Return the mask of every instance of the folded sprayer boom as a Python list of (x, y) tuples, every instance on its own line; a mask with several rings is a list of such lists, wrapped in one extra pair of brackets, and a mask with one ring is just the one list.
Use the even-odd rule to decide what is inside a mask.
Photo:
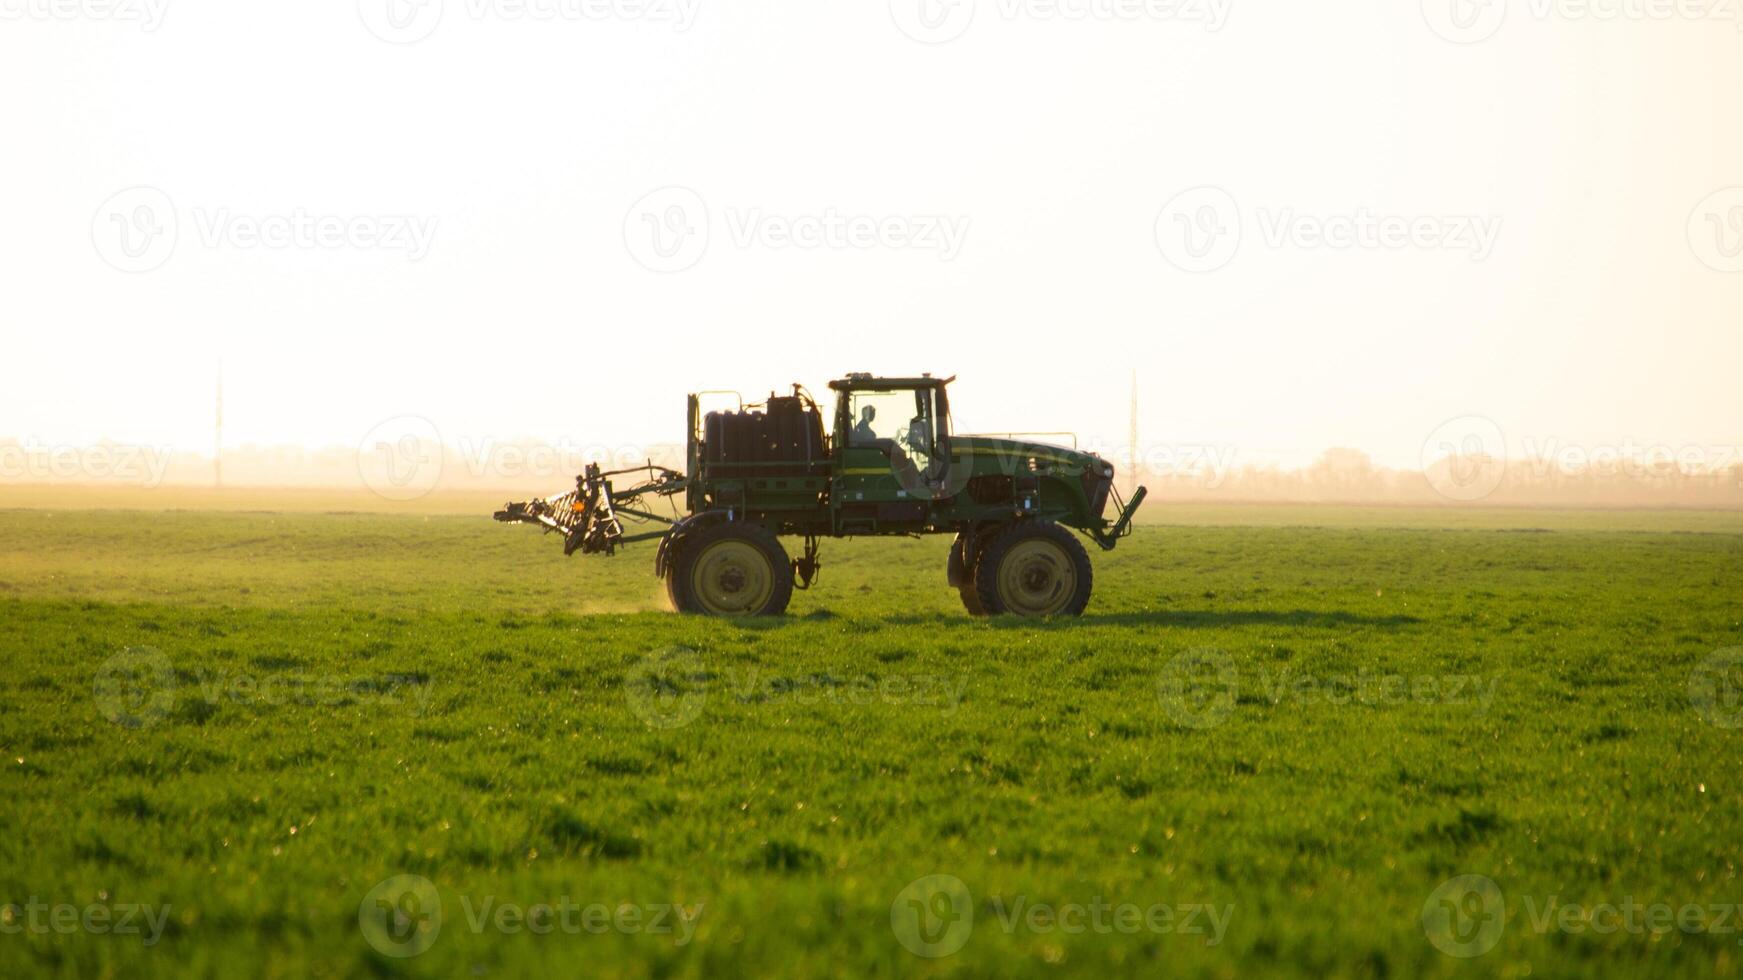
[[(687, 485), (683, 474), (651, 464), (643, 467), (602, 472), (599, 464), (589, 464), (577, 479), (575, 490), (553, 497), (508, 504), (493, 516), (498, 521), (540, 525), (565, 536), (565, 556), (580, 550), (583, 554), (613, 554), (620, 543), (664, 536), (664, 531), (626, 536), (620, 513), (638, 520), (672, 524), (675, 519), (644, 510), (639, 505), (645, 495), (668, 496), (682, 492)], [(611, 477), (640, 473), (645, 479), (640, 484), (624, 490), (614, 489)]]

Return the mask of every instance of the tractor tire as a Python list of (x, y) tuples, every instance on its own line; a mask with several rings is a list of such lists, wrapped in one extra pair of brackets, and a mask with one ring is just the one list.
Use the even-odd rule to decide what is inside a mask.
[(947, 581), (957, 591), (966, 610), (971, 616), (983, 617), (989, 614), (981, 604), (974, 582), (974, 565), (966, 562), (968, 536), (958, 533), (953, 541), (947, 565)]
[(1093, 571), (1085, 548), (1068, 529), (1049, 521), (1033, 520), (1015, 524), (990, 540), (983, 548), (973, 576), (973, 587), (982, 608), (990, 615), (1006, 614), (1024, 617), (1081, 616), (1087, 605), (1093, 588)]
[(710, 525), (687, 536), (673, 563), (667, 582), (668, 595), (678, 612), (714, 616), (773, 616), (783, 614), (790, 601), (794, 583), (792, 563), (774, 535), (759, 525), (736, 522)]
[(672, 612), (684, 612), (679, 599), (676, 586), (677, 580), (677, 574), (675, 569), (669, 569), (662, 577), (663, 589)]

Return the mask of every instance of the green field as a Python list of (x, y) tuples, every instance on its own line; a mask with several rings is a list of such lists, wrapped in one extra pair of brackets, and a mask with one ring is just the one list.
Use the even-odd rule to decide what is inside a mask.
[(563, 558), (555, 540), (478, 515), (331, 513), (257, 499), (250, 510), (0, 510), (0, 906), (0, 975), (575, 976), (1738, 976), (1743, 958), (1743, 804), (1742, 652), (1743, 514), (1153, 507), (1134, 539), (1096, 560), (1096, 595), (1081, 621), (971, 621), (943, 582), (947, 539), (825, 542), (823, 576), (779, 621), (718, 622), (665, 614), (648, 546), (608, 559)]

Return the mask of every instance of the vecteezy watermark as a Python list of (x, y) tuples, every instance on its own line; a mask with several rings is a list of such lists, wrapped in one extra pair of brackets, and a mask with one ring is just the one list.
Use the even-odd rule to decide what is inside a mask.
[[(1736, 903), (1644, 902), (1629, 894), (1617, 900), (1588, 903), (1565, 902), (1555, 894), (1545, 896), (1521, 895), (1524, 925), (1539, 936), (1555, 933), (1567, 935), (1598, 935), (1661, 936), (1676, 932), (1722, 936), (1737, 935), (1743, 925), (1743, 914)], [(1508, 926), (1508, 903), (1498, 883), (1483, 875), (1461, 875), (1445, 881), (1430, 894), (1422, 910), (1422, 925), (1429, 942), (1445, 954), (1461, 958), (1479, 957), (1496, 948)]]
[(92, 222), (92, 240), (100, 256), (116, 270), (138, 273), (153, 271), (167, 262), (175, 251), (179, 240), (179, 220), (174, 203), (166, 193), (155, 187), (135, 187), (115, 193), (97, 209)]
[(708, 682), (711, 677), (697, 652), (683, 647), (666, 647), (649, 653), (637, 659), (627, 672), (624, 681), (625, 698), (632, 712), (652, 729), (672, 729), (685, 726), (701, 715), (708, 698)]
[[(1469, 706), (1479, 715), (1487, 712), (1497, 692), (1500, 678), (1461, 674), (1408, 674), (1368, 671), (1314, 673), (1261, 666), (1246, 687), (1254, 696), (1249, 702), (1271, 707), (1324, 705), (1333, 707), (1358, 706), (1438, 705)], [(1199, 648), (1178, 654), (1163, 669), (1157, 681), (1156, 691), (1166, 714), (1182, 727), (1208, 729), (1223, 723), (1233, 709), (1243, 686), (1233, 660), (1219, 649)]]
[(724, 693), (739, 704), (841, 705), (866, 706), (876, 704), (911, 706), (935, 710), (947, 717), (955, 714), (961, 704), (967, 685), (967, 678), (925, 674), (843, 677), (821, 674), (792, 677), (766, 674), (755, 668), (726, 667), (716, 680)]
[[(1033, 901), (1027, 896), (992, 895), (985, 904), (998, 928), (1007, 935), (1025, 934), (1174, 935), (1200, 937), (1206, 947), (1221, 944), (1234, 914), (1233, 904), (1177, 903), (1112, 901), (1098, 894), (1083, 902), (1057, 902)], [(968, 886), (957, 876), (936, 873), (912, 881), (897, 894), (890, 907), (891, 928), (901, 946), (920, 958), (941, 958), (961, 951), (975, 932), (976, 906)]]
[(169, 904), (93, 902), (85, 904), (45, 902), (32, 895), (25, 902), (0, 904), (0, 935), (70, 935), (79, 934), (128, 937), (137, 937), (143, 947), (153, 947), (160, 941), (172, 910)]
[(914, 955), (926, 958), (941, 958), (959, 952), (973, 934), (975, 911), (973, 899), (964, 881), (952, 875), (936, 874), (916, 879), (901, 890), (892, 902), (890, 909), (891, 928), (899, 943)]
[(1743, 727), (1743, 647), (1731, 647), (1717, 651), (1706, 658), (1690, 673), (1689, 692), (1691, 704), (1704, 721), (1719, 728), (1734, 730)]
[[(412, 263), (424, 259), (431, 250), (440, 220), (436, 216), (323, 214), (299, 207), (282, 213), (260, 215), (239, 213), (230, 208), (195, 206), (188, 215), (199, 245), (210, 250), (248, 251), (253, 250), (360, 251), (402, 253)], [(91, 227), (93, 243), (99, 256), (116, 270), (132, 273), (152, 272), (170, 261), (182, 239), (183, 219), (170, 195), (155, 187), (134, 187), (111, 196), (96, 210)]]
[(1442, 952), (1455, 957), (1467, 958), (1481, 955), (1492, 949), (1499, 941), (1505, 928), (1506, 902), (1500, 888), (1493, 880), (1481, 875), (1462, 875), (1445, 881), (1430, 893), (1422, 908), (1421, 921), (1428, 941)]
[(1317, 675), (1289, 670), (1275, 671), (1261, 668), (1254, 688), (1264, 703), (1274, 707), (1286, 704), (1344, 706), (1450, 705), (1471, 707), (1476, 715), (1486, 714), (1498, 690), (1499, 677), (1461, 674), (1407, 674), (1360, 671)]
[(1460, 502), (1473, 502), (1487, 497), (1500, 487), (1507, 470), (1507, 449), (1503, 431), (1493, 420), (1480, 416), (1462, 416), (1443, 423), (1425, 439), (1421, 451), (1422, 473), (1432, 488), (1443, 497)]
[(1600, 443), (1567, 442), (1557, 437), (1521, 436), (1512, 447), (1500, 426), (1489, 417), (1461, 416), (1443, 423), (1424, 441), (1421, 452), (1422, 473), (1429, 484), (1439, 495), (1456, 502), (1472, 502), (1487, 498), (1500, 489), (1511, 471), (1525, 484), (1536, 485), (1567, 479), (1631, 482), (1649, 486), (1699, 479), (1730, 479), (1743, 472), (1743, 445), (1650, 443), (1632, 438)]
[(1163, 669), (1156, 684), (1158, 698), (1166, 714), (1180, 726), (1197, 729), (1207, 729), (1220, 725), (1234, 708), (1239, 684), (1238, 673), (1233, 661), (1226, 652), (1212, 648), (1194, 648), (1173, 657)]
[(1623, 22), (1636, 23), (1677, 21), (1727, 23), (1743, 29), (1743, 7), (1735, 0), (1420, 0), (1423, 17), (1431, 30), (1443, 39), (1458, 44), (1473, 44), (1493, 38), (1516, 12), (1539, 22), (1556, 20), (1568, 22)]
[(1200, 25), (1208, 33), (1218, 32), (1226, 25), (1234, 0), (889, 0), (890, 13), (897, 28), (910, 39), (929, 44), (940, 44), (960, 38), (976, 20), (977, 10), (984, 9), (1005, 22), (1096, 22), (1126, 24), (1149, 22), (1170, 22)]
[(212, 708), (226, 702), (246, 706), (279, 707), (289, 705), (330, 708), (360, 706), (411, 706), (418, 714), (427, 709), (432, 693), (427, 676), (420, 674), (389, 674), (377, 676), (353, 676), (310, 673), (209, 671), (178, 672), (170, 658), (156, 649), (130, 647), (106, 660), (98, 670), (92, 688), (99, 713), (116, 725), (133, 730), (157, 725), (180, 704), (201, 704)]
[(446, 453), (440, 432), (431, 421), (424, 417), (407, 415), (387, 419), (373, 427), (360, 441), (357, 452), (359, 474), (365, 486), (382, 498), (398, 502), (408, 502), (425, 496), (435, 489), (442, 476)]
[[(655, 448), (628, 444), (617, 445), (581, 444), (565, 438), (547, 443), (505, 443), (489, 437), (477, 440), (462, 437), (456, 448), (469, 476), (475, 479), (491, 477), (511, 478), (520, 481), (569, 479), (584, 471), (587, 465), (597, 463), (606, 471), (635, 468), (646, 465), (655, 454)], [(681, 466), (681, 456), (674, 456), (662, 450), (661, 456)], [(682, 446), (668, 448), (681, 454)]]
[(1466, 254), (1473, 261), (1485, 261), (1495, 250), (1503, 222), (1500, 216), (1446, 214), (1440, 215), (1382, 214), (1362, 206), (1353, 212), (1327, 215), (1303, 213), (1291, 208), (1259, 207), (1248, 217), (1232, 194), (1221, 187), (1203, 186), (1177, 193), (1156, 214), (1153, 237), (1164, 258), (1181, 270), (1196, 273), (1214, 272), (1232, 263), (1254, 230), (1263, 246), (1273, 250), (1326, 251), (1399, 251), (1412, 250)]
[(443, 910), (441, 897), (434, 884), (426, 877), (406, 874), (388, 878), (375, 885), (360, 902), (358, 912), (359, 929), (368, 944), (382, 955), (398, 958), (409, 958), (425, 952), (440, 935), (443, 923)]
[(413, 44), (435, 34), (451, 7), (474, 22), (599, 23), (614, 21), (668, 25), (679, 34), (692, 28), (700, 9), (701, 0), (358, 0), (358, 13), (365, 27), (381, 40), (396, 44)]
[(469, 895), (460, 895), (460, 902), (467, 926), (475, 935), (491, 931), (507, 935), (526, 933), (538, 936), (558, 934), (567, 936), (617, 934), (665, 937), (676, 947), (686, 946), (693, 940), (705, 903), (579, 903), (566, 894), (530, 904), (500, 901), (494, 896), (485, 896), (475, 902)]
[(666, 647), (641, 656), (624, 675), (625, 700), (633, 713), (652, 729), (680, 728), (698, 719), (712, 698), (719, 705), (867, 706), (877, 704), (915, 707), (938, 712), (947, 717), (959, 710), (967, 685), (966, 678), (924, 674), (866, 675), (843, 677), (819, 673), (795, 677), (763, 673), (760, 669), (729, 666), (708, 670), (698, 652), (684, 647)]
[(1714, 192), (1697, 205), (1690, 214), (1687, 224), (1687, 231), (1690, 247), (1699, 260), (1713, 270), (1724, 273), (1743, 272), (1743, 187), (1731, 187)]
[(144, 32), (154, 32), (162, 25), (170, 0), (0, 0), (0, 21), (43, 21), (66, 22), (79, 20), (135, 24)]
[(149, 727), (161, 721), (175, 705), (177, 678), (169, 657), (150, 647), (130, 647), (107, 659), (100, 667), (93, 683), (94, 700), (100, 713), (111, 722), (125, 728), (136, 729)]
[(661, 273), (681, 272), (695, 266), (706, 255), (716, 227), (725, 227), (730, 243), (739, 249), (864, 251), (876, 249), (930, 252), (947, 262), (959, 256), (970, 227), (968, 216), (849, 213), (832, 207), (819, 212), (795, 214), (772, 213), (758, 207), (725, 207), (718, 223), (701, 194), (687, 187), (669, 186), (648, 193), (628, 208), (623, 224), (624, 241), (629, 254), (648, 270)]
[[(569, 936), (617, 934), (659, 937), (680, 948), (693, 940), (705, 903), (580, 902), (565, 894), (529, 903), (501, 900), (495, 895), (458, 895), (463, 925), (476, 936), (491, 932), (504, 935)], [(370, 946), (384, 955), (407, 959), (425, 952), (435, 943), (444, 926), (444, 902), (436, 885), (427, 878), (410, 874), (391, 877), (372, 887), (358, 907), (359, 929)]]
[(1617, 442), (1589, 444), (1564, 442), (1554, 437), (1528, 436), (1520, 438), (1521, 464), (1535, 478), (1592, 476), (1603, 479), (1621, 479), (1643, 482), (1668, 479), (1724, 475), (1743, 465), (1743, 446), (1716, 444), (1689, 444), (1645, 443), (1629, 437)]
[(31, 439), (20, 442), (0, 443), (0, 481), (118, 482), (150, 488), (160, 487), (173, 453), (173, 447), (112, 444), (85, 446), (54, 445)]
[(328, 708), (362, 706), (410, 706), (416, 714), (427, 710), (433, 691), (427, 675), (407, 673), (392, 673), (376, 676), (263, 672), (202, 671), (180, 687), (186, 696), (214, 706), (224, 702), (248, 706), (279, 707), (291, 705)]
[(1114, 462), (1117, 472), (1124, 474), (1139, 473), (1160, 477), (1198, 480), (1208, 489), (1219, 489), (1234, 471), (1239, 451), (1237, 447), (1228, 444), (1148, 443), (1137, 446), (1096, 439), (1092, 439), (1077, 446), (1078, 450)]

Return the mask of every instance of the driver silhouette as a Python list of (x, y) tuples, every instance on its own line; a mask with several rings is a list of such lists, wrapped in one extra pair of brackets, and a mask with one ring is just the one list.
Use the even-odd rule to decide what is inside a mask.
[(859, 421), (852, 431), (852, 443), (856, 445), (867, 445), (874, 444), (878, 438), (871, 425), (876, 415), (876, 407), (868, 405), (862, 408), (861, 416)]

